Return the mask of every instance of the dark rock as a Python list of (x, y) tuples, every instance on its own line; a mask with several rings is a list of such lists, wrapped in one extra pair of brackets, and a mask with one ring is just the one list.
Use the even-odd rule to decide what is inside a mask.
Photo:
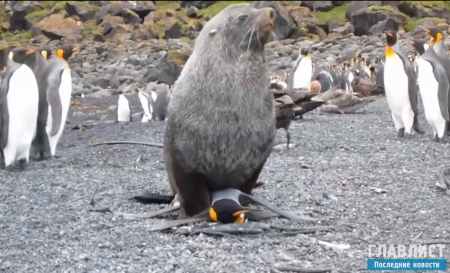
[(96, 12), (92, 10), (89, 9), (84, 3), (78, 2), (66, 2), (65, 9), (69, 17), (75, 15), (79, 17), (82, 22), (83, 22), (94, 19), (95, 14)]
[(167, 84), (172, 85), (180, 75), (182, 68), (192, 52), (182, 51), (168, 51), (161, 60), (157, 67), (160, 72), (158, 76), (158, 82)]
[(371, 7), (361, 9), (358, 11), (352, 14), (350, 20), (354, 28), (354, 34), (358, 36), (366, 35), (370, 34), (371, 28), (378, 23), (387, 19), (391, 19), (397, 22), (398, 24), (403, 25), (407, 18), (407, 16), (400, 12), (395, 10), (388, 6), (369, 6)]
[(387, 19), (377, 23), (371, 27), (369, 32), (371, 35), (379, 33), (383, 33), (386, 31), (393, 31), (398, 32), (399, 28), (399, 26), (398, 22), (391, 18), (389, 18)]
[(333, 1), (301, 1), (301, 6), (306, 7), (307, 7), (312, 11), (321, 11), (325, 12), (329, 11), (334, 8), (335, 5), (331, 2)]
[(344, 1), (331, 1), (332, 3), (335, 7), (340, 6), (341, 6), (346, 2)]
[(198, 10), (199, 9), (194, 6), (192, 6), (188, 8), (186, 12), (186, 16), (192, 18), (196, 18), (197, 16)]
[(428, 2), (426, 1), (400, 1), (398, 5), (398, 9), (403, 13), (411, 17), (423, 18), (428, 17), (434, 17), (441, 18), (450, 19), (450, 12), (448, 8), (443, 4), (445, 2), (433, 1)]
[(206, 8), (218, 2), (219, 1), (180, 1), (180, 5), (182, 8), (189, 7), (193, 6), (198, 8), (201, 9)]
[(154, 27), (152, 26), (140, 25), (138, 29), (133, 31), (130, 36), (130, 39), (135, 40), (143, 40), (158, 39), (160, 38), (158, 33)]
[(110, 3), (103, 7), (96, 13), (94, 18), (99, 25), (107, 15), (124, 17), (126, 22), (130, 21), (130, 23), (136, 21), (136, 16), (140, 18), (139, 22), (143, 20), (149, 13), (156, 10), (156, 6), (150, 1), (110, 1)]
[(82, 35), (83, 33), (82, 23), (76, 21), (71, 18), (64, 18), (64, 15), (60, 13), (56, 13), (46, 17), (35, 25), (42, 33), (42, 34), (51, 39), (54, 40), (71, 37)]
[(162, 38), (167, 39), (176, 39), (181, 38), (183, 33), (182, 33), (180, 24), (179, 23), (176, 18), (172, 17), (169, 17), (164, 19), (165, 26), (164, 37)]
[(289, 11), (286, 7), (281, 5), (278, 1), (258, 1), (254, 3), (254, 8), (271, 7), (276, 10), (276, 15), (274, 27), (274, 31), (278, 39), (285, 39), (289, 37), (293, 32), (295, 28), (294, 22), (289, 13)]
[(369, 1), (351, 1), (347, 6), (345, 15), (347, 20), (349, 20), (351, 19), (351, 15), (364, 8), (367, 8), (369, 5)]
[(318, 27), (319, 27), (326, 31), (327, 27), (325, 23), (318, 19), (309, 8), (303, 7), (294, 7), (290, 9), (290, 14), (292, 17), (295, 23), (298, 27), (303, 27), (307, 28), (309, 32), (315, 32), (317, 26)]

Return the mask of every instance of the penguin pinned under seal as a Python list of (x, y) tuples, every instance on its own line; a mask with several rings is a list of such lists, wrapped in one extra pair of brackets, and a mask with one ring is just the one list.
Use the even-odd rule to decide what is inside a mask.
[(293, 89), (308, 88), (313, 75), (313, 69), (312, 60), (309, 54), (308, 49), (304, 47), (300, 49), (299, 55), (290, 72), (287, 84), (288, 84), (288, 89), (292, 90)]
[(384, 85), (386, 97), (397, 132), (397, 136), (401, 138), (404, 137), (405, 132), (409, 135), (411, 134), (413, 129), (420, 134), (425, 134), (420, 128), (417, 115), (418, 115), (418, 92), (414, 70), (410, 62), (407, 58), (401, 51), (397, 44), (397, 33), (389, 30), (386, 34), (386, 40), (387, 44), (386, 49), (386, 60), (384, 66)]
[[(14, 62), (13, 55), (21, 55), (34, 54), (34, 52), (29, 52), (24, 48), (17, 48), (9, 52), (4, 78), (1, 84), (0, 91), (0, 146), (2, 153), (4, 166), (7, 167), (12, 164), (15, 160), (19, 160), (21, 170), (25, 170), (29, 160), (29, 154), (32, 142), (36, 132), (36, 122), (38, 114), (38, 104), (39, 100), (38, 85), (34, 73), (27, 65)], [(7, 45), (0, 45), (2, 48)]]
[(116, 121), (119, 122), (127, 123), (132, 121), (131, 114), (131, 109), (127, 98), (123, 95), (122, 91), (119, 91), (119, 95), (117, 111), (117, 117)]
[(56, 148), (64, 129), (69, 108), (72, 92), (72, 79), (70, 67), (66, 60), (67, 60), (71, 57), (73, 53), (78, 52), (79, 48), (78, 47), (69, 45), (57, 48), (56, 52), (56, 56), (52, 58), (48, 65), (44, 76), (46, 80), (44, 84), (46, 87), (47, 92), (48, 111), (46, 127), (46, 133), (50, 151), (51, 158), (56, 158)]
[(416, 58), (418, 66), (418, 82), (421, 92), (421, 96), (424, 108), (425, 116), (427, 121), (433, 129), (434, 140), (438, 142), (444, 138), (446, 131), (446, 127), (449, 120), (449, 105), (448, 101), (450, 85), (447, 78), (446, 72), (439, 60), (439, 57), (431, 46), (425, 51), (424, 43), (418, 40), (414, 40), (410, 42), (419, 55)]

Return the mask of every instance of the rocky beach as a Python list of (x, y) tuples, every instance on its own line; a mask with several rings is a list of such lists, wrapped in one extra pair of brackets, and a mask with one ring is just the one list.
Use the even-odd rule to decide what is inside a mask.
[[(449, 242), (448, 211), (449, 196), (435, 187), (440, 171), (450, 159), (448, 143), (434, 143), (420, 103), (419, 121), (427, 134), (398, 140), (385, 97), (381, 97), (354, 114), (338, 115), (307, 113), (302, 121), (293, 121), (290, 130), (295, 148), (273, 151), (260, 177), (264, 185), (254, 193), (285, 210), (305, 210), (321, 221), (316, 223), (296, 223), (280, 218), (268, 220), (271, 224), (283, 226), (329, 226), (333, 230), (288, 236), (276, 229), (246, 236), (217, 238), (204, 235), (179, 236), (169, 232), (150, 232), (149, 227), (163, 219), (129, 220), (88, 210), (108, 207), (115, 211), (138, 213), (158, 210), (158, 205), (142, 205), (128, 199), (146, 190), (166, 194), (170, 193), (161, 148), (134, 145), (123, 145), (90, 147), (93, 142), (120, 140), (163, 142), (164, 121), (141, 123), (142, 109), (135, 90), (157, 91), (174, 84), (191, 52), (197, 35), (204, 23), (226, 6), (228, 2), (206, 1), (94, 1), (72, 2), (4, 1), (0, 4), (1, 38), (4, 43), (55, 47), (62, 44), (77, 44), (81, 50), (69, 59), (73, 74), (72, 104), (64, 133), (58, 147), (59, 159), (31, 162), (27, 171), (0, 171), (0, 272), (264, 272), (280, 272), (276, 266), (331, 269), (322, 272), (350, 272), (365, 271), (369, 244), (408, 244), (435, 241)], [(289, 70), (301, 47), (309, 47), (312, 58), (317, 64), (339, 63), (360, 54), (367, 58), (383, 57), (385, 44), (384, 30), (391, 29), (398, 31), (401, 45), (405, 52), (413, 51), (406, 39), (427, 37), (421, 30), (425, 26), (437, 26), (449, 35), (450, 5), (442, 1), (258, 1), (253, 4), (258, 7), (273, 6), (277, 12), (274, 40), (266, 45), (267, 62), (273, 74), (280, 74)], [(130, 124), (114, 123), (119, 90), (130, 100), (133, 119)], [(280, 129), (276, 142), (283, 143), (286, 134)], [(94, 207), (90, 205), (91, 197), (97, 190)], [(444, 258), (450, 259), (450, 250), (444, 249)], [(322, 242), (332, 243), (334, 247), (325, 246)], [(0, 56), (0, 65), (6, 56)]]

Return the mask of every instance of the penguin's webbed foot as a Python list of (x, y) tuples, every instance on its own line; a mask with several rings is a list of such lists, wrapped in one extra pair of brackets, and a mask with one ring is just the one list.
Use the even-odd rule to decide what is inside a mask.
[(397, 135), (398, 138), (403, 138), (404, 136), (405, 129), (404, 128), (400, 128), (399, 130), (398, 128)]
[(20, 159), (19, 162), (19, 166), (21, 171), (26, 171), (26, 170), (28, 166), (26, 159)]

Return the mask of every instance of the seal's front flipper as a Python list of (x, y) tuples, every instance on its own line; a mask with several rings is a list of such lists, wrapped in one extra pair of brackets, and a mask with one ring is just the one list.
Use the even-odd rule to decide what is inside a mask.
[(133, 199), (140, 203), (145, 204), (171, 204), (175, 196), (171, 195), (164, 195), (153, 193), (151, 193), (147, 191), (146, 191), (141, 195), (135, 196), (129, 199), (131, 200)]

